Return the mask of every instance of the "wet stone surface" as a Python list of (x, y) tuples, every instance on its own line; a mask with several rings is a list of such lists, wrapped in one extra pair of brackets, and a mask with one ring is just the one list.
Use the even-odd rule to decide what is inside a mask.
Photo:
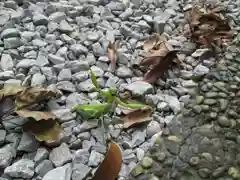
[[(168, 180), (172, 179), (181, 180), (206, 179), (223, 180), (230, 180), (235, 179), (231, 176), (231, 169), (240, 167), (240, 143), (239, 139), (240, 135), (240, 95), (240, 83), (230, 77), (240, 77), (239, 73), (231, 71), (232, 67), (237, 66), (239, 67), (240, 63), (233, 58), (232, 60), (226, 60), (221, 65), (223, 70), (218, 68), (212, 69), (198, 85), (196, 92), (200, 92), (192, 97), (193, 103), (186, 105), (182, 111), (174, 118), (168, 126), (169, 136), (163, 135), (160, 139), (149, 151), (145, 156), (154, 159), (150, 167), (146, 167), (140, 162), (131, 173), (131, 180), (153, 179), (156, 180)], [(240, 179), (239, 174), (235, 174), (236, 179)], [(223, 78), (220, 74), (224, 74), (227, 78)]]

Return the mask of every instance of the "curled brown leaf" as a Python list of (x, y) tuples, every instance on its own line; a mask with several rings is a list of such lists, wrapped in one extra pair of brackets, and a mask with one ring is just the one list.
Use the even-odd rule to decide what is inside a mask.
[(122, 118), (123, 122), (123, 127), (126, 128), (133, 127), (131, 126), (137, 125), (148, 122), (149, 122), (153, 119), (149, 116), (151, 116), (153, 110), (151, 109), (153, 108), (147, 107), (143, 107), (145, 108), (141, 108), (130, 111)]
[(37, 104), (45, 100), (49, 100), (50, 98), (58, 96), (57, 92), (54, 91), (49, 89), (36, 87), (29, 87), (25, 89), (20, 93), (16, 96), (15, 104), (16, 108), (16, 110), (27, 107), (32, 105)]
[(173, 62), (174, 59), (178, 57), (176, 55), (178, 51), (176, 50), (172, 51), (170, 51), (165, 57), (159, 60), (158, 58), (159, 63), (150, 70), (144, 75), (144, 81), (148, 82), (149, 83), (153, 83), (159, 78), (164, 75), (164, 73), (168, 70), (170, 66)]
[(119, 146), (115, 143), (111, 143), (110, 146), (110, 147), (105, 158), (96, 171), (92, 180), (113, 180), (117, 179), (119, 173), (121, 169), (122, 163), (122, 154)]
[(118, 41), (112, 42), (114, 43), (110, 42), (109, 41), (108, 48), (108, 57), (110, 61), (111, 69), (114, 70), (115, 70), (117, 61), (117, 51), (120, 45), (120, 41), (116, 40)]

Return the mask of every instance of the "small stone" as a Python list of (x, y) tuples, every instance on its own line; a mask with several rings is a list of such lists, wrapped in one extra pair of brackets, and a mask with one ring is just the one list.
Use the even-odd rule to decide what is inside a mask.
[(157, 133), (161, 131), (161, 128), (159, 123), (155, 121), (151, 121), (147, 127), (146, 132), (147, 132), (147, 136), (148, 138), (151, 137)]
[(127, 85), (125, 88), (125, 89), (130, 91), (133, 95), (140, 96), (142, 96), (148, 94), (154, 93), (154, 90), (152, 85), (146, 82), (142, 81), (136, 81), (132, 83)]
[(0, 34), (1, 39), (10, 38), (16, 37), (20, 37), (20, 31), (18, 29), (12, 28), (9, 28), (5, 29), (3, 32), (2, 30), (1, 36)]
[(8, 144), (0, 148), (0, 168), (4, 169), (5, 168), (10, 165), (14, 157), (15, 159), (16, 155), (16, 150), (12, 144)]
[(239, 179), (240, 177), (240, 172), (239, 168), (231, 167), (230, 167), (228, 171), (228, 174), (235, 179)]
[(86, 54), (88, 51), (88, 49), (84, 46), (80, 44), (74, 44), (70, 46), (70, 50), (73, 52), (76, 57), (77, 57), (82, 54)]
[(1, 57), (1, 69), (4, 71), (12, 70), (14, 66), (14, 63), (12, 59), (11, 55), (7, 54), (2, 54)]
[(200, 64), (201, 65), (196, 66), (193, 72), (193, 75), (196, 76), (201, 76), (206, 74), (210, 71), (208, 67), (207, 69), (207, 67)]
[(12, 37), (10, 38), (5, 38), (4, 41), (4, 48), (7, 49), (12, 49), (17, 48), (23, 45), (23, 43), (21, 39), (16, 37)]
[(93, 92), (95, 90), (95, 86), (92, 84), (91, 80), (87, 79), (89, 80), (87, 80), (83, 82), (79, 83), (77, 87), (78, 89), (79, 90), (83, 92)]
[(66, 165), (59, 167), (56, 168), (47, 172), (42, 179), (43, 180), (57, 180), (55, 179), (62, 180), (71, 180), (72, 170), (71, 164), (66, 164)]
[(72, 25), (71, 27), (66, 20), (62, 20), (60, 23), (59, 28), (60, 31), (65, 33), (69, 33), (73, 31)]
[(48, 56), (48, 60), (54, 64), (54, 65), (59, 64), (61, 64), (65, 62), (65, 59), (64, 58), (53, 54), (49, 54)]
[(200, 177), (204, 178), (208, 178), (211, 173), (211, 171), (210, 170), (206, 168), (201, 168), (203, 169), (199, 169), (198, 172), (200, 176)]
[(73, 83), (69, 81), (62, 81), (58, 82), (56, 86), (57, 86), (58, 89), (64, 91), (74, 93), (72, 92), (76, 92), (76, 89)]
[(219, 99), (220, 105), (220, 109), (221, 111), (225, 111), (226, 110), (229, 103), (230, 102), (226, 99)]
[(196, 96), (196, 103), (198, 104), (202, 104), (202, 103), (204, 99), (204, 97), (202, 96)]
[(100, 43), (97, 42), (92, 45), (93, 53), (94, 55), (98, 57), (101, 56), (105, 55), (104, 49), (103, 48)]
[(210, 50), (206, 48), (204, 49), (197, 49), (192, 55), (192, 57), (197, 58), (201, 57), (202, 56), (207, 52)]
[(48, 23), (48, 18), (42, 14), (35, 14), (33, 17), (33, 22), (36, 26), (43, 25), (47, 25)]
[(221, 126), (226, 127), (230, 127), (231, 126), (231, 122), (227, 117), (223, 116), (219, 116), (218, 118), (218, 122)]
[(92, 66), (91, 69), (93, 73), (94, 73), (96, 77), (102, 77), (104, 73), (104, 71), (100, 68), (96, 66)]
[(95, 151), (92, 151), (89, 158), (88, 166), (97, 167), (103, 160), (104, 159), (104, 155)]
[(59, 72), (58, 77), (58, 81), (70, 81), (72, 77), (72, 74), (70, 69), (63, 69)]
[(56, 23), (60, 23), (61, 21), (66, 19), (66, 14), (63, 12), (56, 12), (52, 13), (49, 17), (49, 20), (55, 22)]
[(38, 39), (34, 39), (33, 41), (32, 39), (32, 45), (35, 46), (39, 47), (39, 48), (47, 46), (47, 42), (43, 41), (45, 40)]
[(33, 177), (34, 173), (34, 162), (32, 160), (26, 159), (21, 159), (17, 161), (10, 166), (6, 167), (4, 171), (4, 175), (5, 174), (11, 177), (16, 178), (23, 178), (28, 179)]
[(36, 151), (40, 144), (39, 143), (35, 138), (34, 136), (28, 133), (24, 132), (22, 135), (20, 142), (17, 149), (19, 151), (32, 152)]
[(226, 169), (225, 167), (219, 167), (213, 171), (212, 175), (215, 179), (216, 178), (220, 177), (225, 173)]
[(63, 165), (71, 161), (72, 156), (70, 151), (67, 145), (68, 144), (63, 143), (58, 147), (53, 149), (50, 153), (49, 158), (53, 163), (56, 167), (62, 166)]
[(146, 132), (137, 131), (131, 136), (133, 136), (132, 139), (132, 143), (133, 147), (139, 146), (141, 144), (145, 141), (146, 136)]
[(152, 158), (148, 157), (144, 157), (142, 161), (142, 166), (145, 168), (150, 168), (152, 166), (153, 162)]
[(38, 147), (36, 154), (34, 158), (34, 160), (37, 164), (43, 160), (48, 158), (49, 154), (48, 150), (42, 147), (40, 147), (39, 149)]
[(136, 154), (139, 162), (140, 161), (143, 159), (145, 153), (144, 150), (143, 150), (139, 148), (136, 149)]
[(31, 85), (32, 87), (36, 86), (40, 87), (38, 86), (43, 86), (44, 85), (46, 81), (46, 77), (43, 75), (39, 73), (37, 73), (32, 76)]
[(134, 177), (136, 177), (143, 173), (144, 171), (144, 169), (140, 166), (138, 166), (134, 168), (131, 173)]
[(0, 146), (4, 143), (5, 139), (7, 132), (6, 134), (6, 130), (0, 129)]
[(212, 162), (213, 158), (211, 154), (209, 153), (202, 153), (201, 156), (207, 160), (207, 161)]
[(69, 109), (60, 109), (58, 110), (53, 110), (52, 113), (56, 115), (60, 120), (62, 122), (66, 122), (72, 120), (76, 118), (76, 113), (71, 112), (71, 110)]
[(213, 105), (217, 103), (217, 100), (213, 99), (204, 99), (204, 102), (203, 103), (207, 105)]
[(200, 160), (199, 157), (192, 157), (191, 156), (190, 161), (189, 163), (194, 166), (198, 164), (199, 164)]
[(73, 164), (85, 164), (85, 166), (88, 162), (90, 155), (89, 151), (86, 149), (80, 149), (76, 151), (73, 157)]
[(118, 68), (116, 72), (117, 76), (121, 78), (127, 78), (132, 77), (133, 73), (132, 73), (131, 69), (127, 68), (129, 67), (122, 66)]
[(44, 160), (40, 163), (38, 163), (40, 164), (36, 166), (35, 171), (36, 173), (42, 177), (48, 172), (54, 168), (53, 164), (52, 163), (50, 160)]
[(89, 174), (91, 170), (91, 168), (83, 164), (79, 163), (78, 164), (74, 164), (73, 166), (72, 179), (73, 180), (84, 180)]
[(163, 162), (166, 158), (166, 153), (162, 152), (159, 153), (159, 155), (158, 153), (156, 157), (158, 161)]

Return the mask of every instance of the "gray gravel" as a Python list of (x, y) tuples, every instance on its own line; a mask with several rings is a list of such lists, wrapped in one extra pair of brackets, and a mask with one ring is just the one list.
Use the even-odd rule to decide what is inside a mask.
[[(8, 84), (16, 84), (28, 86), (55, 87), (64, 93), (60, 99), (52, 100), (47, 104), (49, 109), (59, 118), (64, 131), (59, 140), (45, 145), (40, 144), (32, 135), (22, 132), (20, 126), (27, 120), (23, 118), (10, 117), (3, 119), (3, 124), (0, 128), (0, 170), (0, 179), (15, 179), (54, 180), (58, 179), (65, 180), (83, 180), (91, 176), (103, 159), (107, 151), (107, 143), (96, 121), (79, 121), (74, 113), (70, 111), (73, 106), (97, 102), (95, 89), (89, 78), (88, 73), (90, 69), (94, 72), (102, 88), (114, 87), (121, 91), (127, 91), (135, 97), (142, 99), (156, 107), (153, 117), (153, 121), (144, 128), (132, 128), (124, 132), (120, 125), (110, 125), (107, 136), (111, 137), (120, 145), (123, 155), (123, 165), (118, 180), (129, 179), (129, 174), (136, 165), (143, 159), (142, 166), (146, 168), (151, 167), (153, 161), (145, 156), (147, 152), (153, 145), (155, 134), (161, 131), (164, 123), (171, 124), (175, 116), (187, 105), (191, 102), (197, 84), (191, 80), (191, 76), (200, 76), (210, 73), (217, 60), (213, 58), (200, 60), (207, 49), (196, 49), (196, 44), (190, 42), (183, 36), (178, 27), (185, 23), (184, 15), (181, 9), (188, 9), (192, 1), (186, 1), (182, 2), (174, 0), (168, 1), (157, 0), (151, 1), (128, 0), (118, 1), (101, 0), (67, 1), (33, 1), (7, 0), (0, 3), (0, 82), (2, 87)], [(141, 81), (144, 72), (134, 67), (139, 63), (138, 58), (143, 53), (142, 40), (149, 36), (152, 32), (167, 33), (170, 37), (169, 43), (180, 48), (186, 56), (183, 60), (183, 67), (179, 70), (169, 70), (165, 80), (159, 79), (154, 85)], [(193, 106), (192, 112), (199, 114), (203, 111), (218, 104), (216, 98), (220, 96), (219, 107), (223, 111), (227, 108), (228, 103), (226, 91), (219, 92), (215, 89), (222, 89), (222, 83), (211, 84), (207, 83), (200, 88), (206, 95), (195, 98), (200, 103)], [(121, 40), (115, 72), (111, 70), (107, 53), (108, 43), (117, 39)], [(239, 22), (239, 8), (236, 2), (225, 1), (224, 4), (233, 11), (227, 15), (235, 20), (232, 24)], [(166, 142), (166, 148), (172, 154), (181, 154), (180, 143), (174, 143), (170, 140)], [(221, 127), (229, 128), (232, 124), (232, 120), (223, 115), (218, 117), (217, 121)], [(234, 65), (229, 69), (236, 73), (232, 78), (236, 82), (240, 82), (238, 70), (240, 65)], [(209, 177), (209, 169), (201, 168), (198, 173), (203, 177)], [(220, 176), (221, 172), (226, 170), (220, 167), (214, 171), (214, 177)], [(161, 152), (158, 157), (160, 162), (165, 161), (167, 155)], [(228, 60), (234, 57), (237, 51), (225, 55)], [(181, 163), (176, 162), (176, 166), (180, 167), (186, 165)], [(195, 164), (198, 159), (193, 157), (191, 163)], [(211, 160), (210, 154), (204, 154), (205, 157)], [(213, 110), (210, 117), (215, 117), (214, 110)], [(215, 90), (207, 93), (214, 86)], [(152, 179), (159, 179), (153, 175)], [(232, 113), (232, 117), (238, 117)], [(166, 130), (165, 135), (170, 133)], [(201, 102), (205, 106), (200, 106)], [(228, 139), (232, 137), (230, 133)]]

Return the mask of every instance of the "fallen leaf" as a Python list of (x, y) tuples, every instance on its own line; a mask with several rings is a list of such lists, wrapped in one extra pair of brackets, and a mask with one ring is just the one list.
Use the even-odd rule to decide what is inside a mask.
[(38, 121), (34, 120), (30, 120), (24, 124), (23, 125), (23, 129), (25, 132), (29, 132), (33, 134), (36, 138), (37, 140), (42, 141), (54, 141), (58, 139), (62, 131), (63, 133), (63, 131), (58, 121), (51, 119), (47, 120), (42, 120)]
[[(186, 17), (189, 23), (190, 27), (190, 38), (199, 44), (201, 44), (209, 46), (216, 50), (219, 49), (218, 47), (226, 44), (226, 39), (228, 40), (233, 38), (233, 32), (231, 32), (231, 28), (228, 23), (227, 21), (221, 12), (223, 11), (222, 7), (212, 9), (206, 8), (201, 8), (197, 6), (195, 6), (186, 13)], [(186, 35), (189, 36), (189, 31), (185, 32)]]
[(25, 89), (16, 96), (15, 105), (16, 106), (16, 110), (27, 107), (32, 105), (37, 104), (43, 101), (48, 100), (53, 97), (57, 97), (58, 95), (58, 93), (52, 90), (44, 88), (36, 87), (29, 87)]
[(27, 88), (16, 85), (7, 85), (5, 86), (4, 87), (4, 88), (0, 90), (0, 96), (3, 97), (14, 96), (18, 94), (24, 90), (25, 89)]
[(128, 113), (122, 118), (123, 122), (123, 128), (126, 128), (124, 129), (131, 127), (135, 125), (138, 125), (144, 123), (149, 122), (153, 119), (149, 116), (151, 116), (153, 110), (151, 109), (153, 108), (145, 107), (143, 108), (141, 108), (133, 110)]
[(156, 57), (157, 59), (156, 61), (160, 62), (150, 70), (144, 75), (144, 81), (148, 82), (149, 83), (153, 83), (160, 77), (164, 75), (164, 71), (165, 73), (169, 68), (170, 64), (172, 64), (175, 57), (176, 59), (177, 57), (176, 55), (178, 51), (176, 50), (172, 51), (170, 51), (165, 57), (161, 59), (161, 57)]
[(96, 171), (92, 179), (93, 180), (113, 180), (117, 179), (119, 173), (121, 169), (122, 163), (122, 155), (121, 151), (119, 147), (116, 143), (111, 143), (107, 154), (105, 158)]
[(120, 41), (115, 41), (114, 43), (110, 42), (109, 41), (108, 48), (108, 57), (110, 61), (111, 69), (114, 70), (115, 70), (117, 61), (117, 51), (119, 47)]
[(150, 50), (157, 48), (155, 47), (159, 45), (157, 44), (161, 41), (162, 41), (166, 40), (164, 39), (158, 34), (154, 33), (153, 35), (149, 36), (150, 37), (146, 40), (144, 42), (143, 48), (145, 52), (147, 52), (152, 51)]
[(53, 119), (51, 120), (56, 120), (57, 118), (52, 112), (48, 112), (36, 111), (31, 111), (26, 109), (22, 109), (24, 110), (15, 111), (16, 114), (22, 117), (28, 118), (32, 118), (36, 120), (37, 121), (44, 120), (48, 120)]

